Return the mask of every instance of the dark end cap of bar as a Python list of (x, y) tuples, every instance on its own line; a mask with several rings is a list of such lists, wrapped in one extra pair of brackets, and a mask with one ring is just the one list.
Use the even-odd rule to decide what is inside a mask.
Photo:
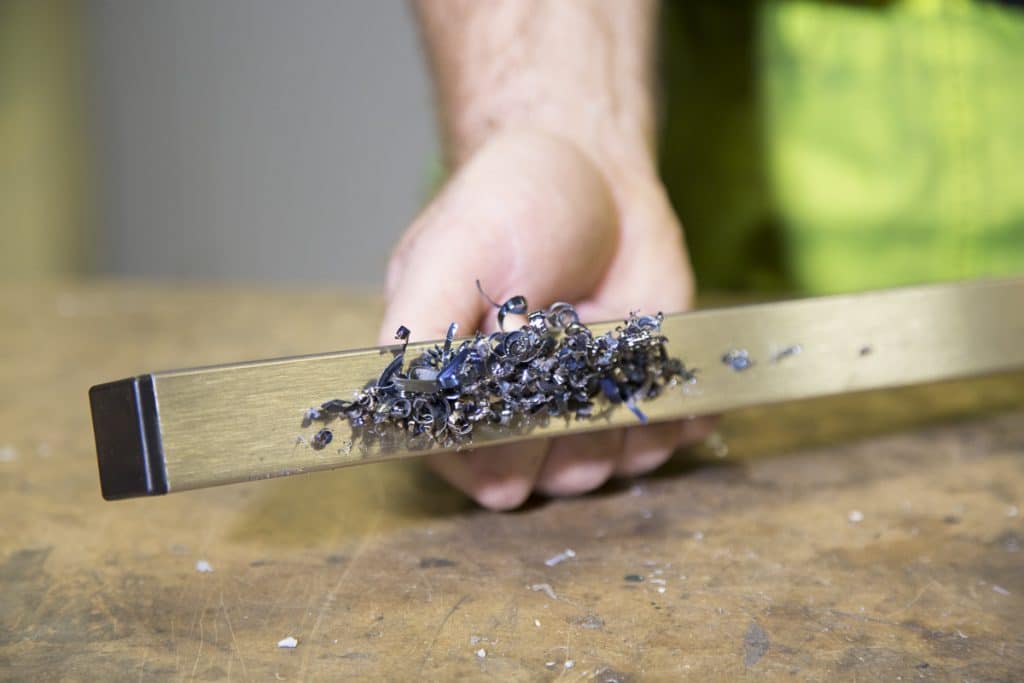
[(168, 489), (153, 380), (151, 374), (136, 377), (94, 386), (89, 391), (102, 494), (108, 500), (166, 494)]

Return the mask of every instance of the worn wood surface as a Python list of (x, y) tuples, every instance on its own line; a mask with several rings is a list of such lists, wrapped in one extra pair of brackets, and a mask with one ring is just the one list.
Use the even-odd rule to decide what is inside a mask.
[[(432, 680), (462, 677), (504, 680), (701, 680), (763, 677), (798, 680), (1012, 680), (1024, 677), (1024, 460), (1024, 374), (744, 411), (723, 421), (724, 443), (679, 456), (663, 473), (574, 500), (538, 501), (514, 515), (479, 511), (431, 477), (418, 462), (401, 462), (109, 504), (100, 499), (85, 390), (94, 383), (154, 369), (363, 346), (373, 341), (378, 307), (373, 297), (297, 291), (116, 284), (0, 287), (0, 680)], [(576, 556), (550, 567), (544, 561), (569, 547)], [(300, 642), (293, 651), (275, 646), (286, 635)], [(211, 563), (213, 573), (196, 572), (199, 559)]]

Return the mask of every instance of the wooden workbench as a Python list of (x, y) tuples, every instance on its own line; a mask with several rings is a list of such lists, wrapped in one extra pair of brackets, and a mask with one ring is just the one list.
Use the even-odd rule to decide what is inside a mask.
[[(85, 391), (93, 383), (156, 369), (363, 346), (373, 342), (379, 306), (371, 296), (111, 283), (0, 289), (0, 680), (434, 680), (464, 677), (504, 680), (710, 680), (763, 676), (800, 680), (1012, 680), (1024, 674), (1024, 374), (746, 411), (724, 420), (724, 442), (679, 458), (656, 477), (618, 484), (583, 499), (533, 503), (518, 514), (479, 511), (429, 475), (419, 462), (400, 462), (117, 503), (100, 499)], [(544, 561), (568, 548), (576, 555), (552, 567)], [(299, 639), (294, 650), (276, 647), (288, 635)], [(214, 572), (197, 572), (198, 560), (208, 560)]]

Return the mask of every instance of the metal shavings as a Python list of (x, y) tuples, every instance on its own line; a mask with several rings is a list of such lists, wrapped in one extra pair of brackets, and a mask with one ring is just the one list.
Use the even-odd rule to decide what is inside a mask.
[(475, 653), (478, 658), (486, 658), (487, 654), (486, 650), (483, 648), (479, 648)]
[(333, 433), (328, 429), (320, 429), (313, 437), (310, 442), (311, 447), (315, 450), (321, 450), (329, 444), (330, 444), (333, 439)]
[(294, 636), (289, 636), (277, 642), (277, 648), (283, 648), (292, 649), (296, 648), (298, 644), (298, 640)]
[(772, 363), (777, 363), (789, 357), (801, 354), (802, 352), (802, 345), (796, 344), (785, 348), (776, 353), (772, 358)]
[(316, 420), (322, 419), (321, 410), (315, 407), (310, 407), (305, 412), (303, 416), (302, 425), (305, 428), (310, 426)]
[(993, 585), (992, 587), (993, 591), (1001, 595), (1007, 596), (1011, 594), (1010, 591), (998, 585)]
[(206, 560), (199, 560), (196, 562), (195, 569), (196, 571), (202, 573), (212, 573), (214, 570), (211, 564)]
[[(348, 422), (355, 439), (366, 445), (374, 441), (390, 441), (404, 433), (411, 448), (469, 446), (475, 427), (485, 425), (509, 428), (526, 427), (553, 417), (588, 419), (598, 414), (597, 401), (602, 395), (609, 404), (625, 404), (642, 423), (648, 420), (636, 403), (657, 397), (672, 384), (694, 381), (695, 373), (667, 353), (667, 340), (660, 332), (663, 316), (633, 314), (613, 331), (595, 337), (570, 304), (561, 302), (528, 314), (526, 324), (513, 331), (504, 331), (506, 316), (527, 314), (527, 299), (517, 295), (499, 306), (484, 293), (478, 282), (481, 293), (496, 309), (500, 331), (489, 335), (479, 333), (456, 344), (457, 324), (450, 325), (445, 340), (406, 362), (406, 349), (411, 333), (404, 325), (395, 335), (403, 344), (390, 349), (395, 355), (382, 372), (351, 400), (333, 399), (303, 413), (303, 425), (340, 419)], [(320, 450), (332, 441), (332, 432), (324, 427), (311, 438), (311, 447)]]
[(849, 522), (854, 523), (858, 523), (864, 521), (864, 514), (859, 510), (851, 510), (848, 514), (848, 518)]
[(568, 549), (549, 558), (545, 561), (545, 565), (549, 567), (553, 567), (568, 559), (576, 557), (575, 551)]
[(504, 319), (508, 314), (521, 315), (525, 315), (528, 311), (528, 304), (526, 298), (520, 295), (512, 297), (503, 304), (497, 304), (483, 289), (480, 280), (476, 280), (476, 285), (479, 292), (490, 304), (498, 310), (496, 315), (499, 328), (504, 332)]
[(722, 356), (722, 362), (730, 367), (735, 371), (739, 372), (747, 370), (752, 367), (753, 363), (746, 349), (731, 349)]
[(624, 580), (628, 582), (640, 583), (644, 581), (644, 576), (637, 574), (628, 574), (624, 576)]
[(529, 589), (535, 592), (543, 592), (549, 597), (553, 600), (557, 600), (558, 598), (551, 585), (547, 583), (541, 583), (537, 584), (532, 584)]

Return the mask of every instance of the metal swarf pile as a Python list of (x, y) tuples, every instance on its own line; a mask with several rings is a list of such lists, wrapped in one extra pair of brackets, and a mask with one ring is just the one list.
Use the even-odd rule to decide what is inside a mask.
[[(515, 297), (496, 308), (500, 331), (454, 343), (457, 325), (451, 324), (443, 345), (438, 344), (405, 363), (410, 330), (402, 326), (395, 337), (404, 343), (381, 374), (351, 400), (333, 399), (307, 411), (302, 425), (344, 419), (352, 426), (354, 440), (393, 442), (397, 438), (408, 438), (408, 447), (456, 446), (470, 443), (475, 428), (484, 425), (515, 429), (536, 424), (552, 417), (587, 419), (595, 416), (595, 403), (601, 395), (611, 404), (626, 404), (642, 423), (647, 419), (636, 402), (657, 397), (668, 385), (694, 380), (694, 375), (680, 360), (667, 356), (666, 339), (660, 332), (663, 315), (647, 316), (634, 313), (614, 330), (597, 337), (580, 321), (573, 307), (563, 302), (529, 314), (520, 330), (503, 331), (507, 314), (525, 314), (528, 306), (524, 297)], [(313, 447), (320, 450), (332, 441), (333, 433), (325, 426), (310, 440)]]

